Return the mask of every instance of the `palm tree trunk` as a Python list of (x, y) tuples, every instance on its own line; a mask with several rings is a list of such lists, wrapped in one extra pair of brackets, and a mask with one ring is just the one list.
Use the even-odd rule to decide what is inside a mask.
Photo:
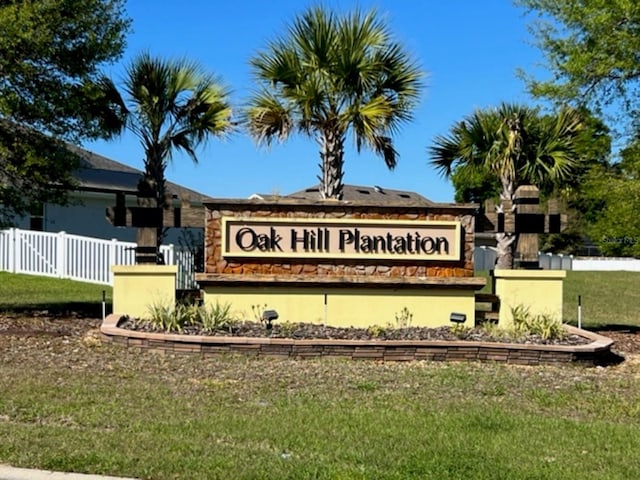
[(320, 140), (320, 149), (322, 177), (319, 177), (320, 181), (320, 193), (323, 199), (342, 199), (343, 193), (343, 175), (344, 135), (334, 129), (327, 129), (322, 132)]
[(156, 238), (156, 261), (159, 265), (165, 263), (160, 256), (160, 246), (162, 245), (166, 232), (164, 228), (164, 212), (166, 205), (166, 182), (164, 174), (165, 169), (162, 160), (162, 156), (160, 152), (148, 152), (147, 160), (145, 163), (145, 170), (144, 181), (151, 190), (153, 192), (155, 207), (160, 209), (162, 213), (160, 217), (160, 224), (156, 226), (157, 233)]
[[(500, 232), (496, 233), (497, 249), (496, 269), (513, 269), (514, 263), (514, 254), (513, 250), (517, 236), (517, 234), (509, 232)], [(505, 218), (514, 214), (515, 208), (513, 201), (515, 190), (513, 181), (509, 178), (502, 177), (502, 191), (500, 195), (500, 204), (496, 207), (497, 213), (503, 213)]]

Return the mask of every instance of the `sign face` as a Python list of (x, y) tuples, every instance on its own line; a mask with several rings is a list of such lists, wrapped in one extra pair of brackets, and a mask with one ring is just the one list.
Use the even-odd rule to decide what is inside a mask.
[(222, 217), (222, 257), (332, 259), (350, 259), (418, 261), (458, 261), (461, 257), (461, 227), (458, 221), (415, 221), (336, 219), (298, 219), (276, 218), (243, 219), (231, 217)]

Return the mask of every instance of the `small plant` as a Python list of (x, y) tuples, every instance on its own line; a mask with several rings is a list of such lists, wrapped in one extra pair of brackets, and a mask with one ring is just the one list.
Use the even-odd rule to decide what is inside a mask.
[(148, 307), (149, 315), (149, 322), (156, 328), (168, 332), (182, 332), (186, 326), (198, 325), (204, 330), (210, 332), (221, 330), (232, 330), (235, 320), (231, 315), (231, 304), (225, 304), (221, 305), (217, 301), (215, 305), (204, 306), (179, 304), (174, 306), (171, 302), (165, 301), (163, 302), (155, 302)]
[(556, 318), (548, 314), (544, 314), (532, 315), (527, 307), (519, 305), (510, 309), (511, 311), (515, 333), (520, 334), (538, 335), (544, 340), (564, 338), (566, 334), (561, 322)]
[(148, 306), (149, 320), (152, 325), (158, 329), (168, 332), (176, 331), (181, 332), (185, 324), (189, 323), (189, 318), (184, 313), (185, 306), (182, 305), (177, 307), (172, 302), (164, 300), (166, 301), (157, 301)]
[(214, 305), (207, 305), (199, 307), (196, 307), (198, 321), (202, 326), (203, 330), (210, 332), (225, 330), (231, 332), (236, 321), (231, 314), (231, 304), (227, 303), (221, 304), (217, 301)]
[(406, 306), (399, 312), (395, 314), (396, 328), (409, 328), (413, 319), (413, 315)]
[(280, 336), (287, 338), (292, 338), (294, 334), (298, 327), (299, 326), (295, 323), (289, 321), (285, 321), (279, 324), (279, 330)]
[(466, 338), (471, 329), (472, 328), (461, 323), (455, 323), (450, 327), (450, 331), (453, 335), (459, 339), (463, 339)]
[(266, 303), (262, 305), (259, 304), (251, 305), (251, 309), (253, 314), (254, 320), (257, 323), (261, 323), (263, 322), (263, 318), (262, 316), (263, 312), (267, 309), (267, 305)]
[(385, 336), (387, 331), (387, 327), (375, 324), (368, 327), (367, 330), (368, 335), (373, 338), (381, 338)]
[(481, 324), (480, 329), (486, 334), (496, 339), (507, 338), (512, 338), (514, 337), (513, 333), (503, 327), (499, 326), (497, 323), (489, 322), (485, 322)]

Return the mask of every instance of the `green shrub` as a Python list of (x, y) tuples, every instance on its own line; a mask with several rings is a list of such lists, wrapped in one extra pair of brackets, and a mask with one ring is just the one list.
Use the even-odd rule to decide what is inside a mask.
[(516, 334), (524, 334), (537, 335), (546, 340), (553, 339), (560, 339), (567, 335), (560, 320), (548, 314), (544, 314), (532, 315), (527, 307), (520, 305), (511, 308), (514, 328)]
[(148, 311), (150, 316), (149, 321), (156, 328), (168, 332), (182, 332), (185, 327), (196, 325), (201, 327), (204, 331), (211, 332), (223, 330), (231, 331), (236, 321), (231, 314), (231, 305), (218, 303), (217, 301), (215, 305), (201, 306), (193, 304), (187, 305), (181, 303), (176, 305), (168, 301), (153, 302), (148, 308)]
[(158, 329), (168, 332), (176, 331), (180, 333), (188, 322), (188, 320), (184, 314), (185, 306), (181, 305), (176, 306), (173, 302), (166, 300), (153, 302), (148, 308), (149, 320), (152, 325)]
[(459, 339), (465, 339), (470, 331), (472, 330), (472, 328), (461, 323), (455, 323), (450, 327), (450, 331), (453, 335)]
[(387, 331), (387, 327), (386, 327), (379, 325), (375, 324), (368, 327), (367, 328), (367, 333), (373, 338), (380, 338), (384, 337)]
[(210, 332), (224, 330), (231, 332), (237, 320), (231, 315), (231, 304), (227, 303), (221, 304), (217, 301), (214, 305), (196, 307), (198, 322), (206, 332)]
[(287, 338), (292, 338), (294, 333), (298, 329), (299, 325), (297, 323), (291, 322), (287, 320), (281, 323), (280, 322), (279, 329), (280, 335)]

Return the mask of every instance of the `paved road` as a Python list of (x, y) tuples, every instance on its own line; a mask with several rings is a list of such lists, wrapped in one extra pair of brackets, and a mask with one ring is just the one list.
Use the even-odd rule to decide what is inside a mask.
[(0, 465), (0, 480), (134, 480), (132, 479), (125, 479), (120, 477), (93, 475), (70, 473), (55, 472), (42, 470), (37, 470), (11, 467), (4, 465)]

